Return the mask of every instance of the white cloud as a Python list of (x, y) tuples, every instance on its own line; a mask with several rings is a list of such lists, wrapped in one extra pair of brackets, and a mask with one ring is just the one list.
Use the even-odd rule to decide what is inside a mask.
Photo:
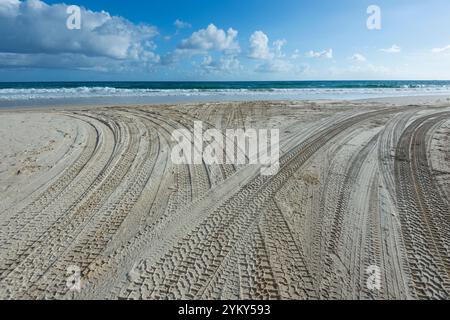
[(234, 54), (240, 51), (239, 45), (236, 39), (238, 34), (236, 30), (229, 28), (226, 33), (223, 29), (218, 29), (214, 24), (210, 24), (206, 29), (202, 29), (192, 34), (189, 38), (182, 40), (178, 47), (178, 50), (195, 54), (201, 54), (213, 50), (223, 52), (227, 54)]
[(383, 49), (381, 49), (382, 52), (389, 53), (400, 53), (401, 51), (401, 47), (399, 47), (399, 46), (395, 44), (393, 45), (389, 48)]
[[(199, 64), (193, 62), (192, 65), (200, 67), (200, 71), (204, 71), (208, 73), (229, 72), (242, 68), (237, 57), (240, 51), (240, 47), (237, 38), (238, 32), (231, 27), (225, 32), (224, 30), (217, 28), (214, 24), (210, 24), (206, 29), (201, 29), (195, 32), (188, 38), (182, 40), (174, 51), (167, 54), (161, 58), (161, 65), (170, 65), (178, 62), (184, 58), (191, 58), (198, 55), (203, 56), (203, 61)], [(215, 61), (210, 54), (213, 52), (220, 56)]]
[(279, 59), (273, 59), (275, 60), (268, 61), (264, 63), (257, 66), (254, 72), (263, 73), (275, 73), (284, 74), (284, 76), (288, 76), (293, 78), (297, 77), (301, 74), (304, 74), (310, 72), (310, 65), (304, 64), (298, 65), (287, 60)]
[(280, 59), (273, 59), (275, 60), (268, 61), (262, 64), (257, 66), (255, 70), (256, 72), (265, 73), (283, 73), (291, 71), (294, 67), (294, 65), (288, 61)]
[(122, 68), (122, 67), (118, 61), (110, 59), (105, 59), (101, 57), (89, 57), (82, 55), (73, 54), (69, 53), (59, 54), (55, 60), (55, 55), (38, 53), (34, 54), (0, 53), (0, 68), (6, 69), (9, 68), (36, 68), (57, 69), (59, 68), (64, 69), (69, 68), (83, 70), (107, 71), (112, 69), (116, 70)]
[(269, 47), (269, 39), (268, 37), (264, 32), (260, 31), (255, 31), (251, 36), (249, 40), (250, 42), (250, 51), (248, 56), (253, 59), (268, 60), (272, 59), (274, 56)]
[(333, 51), (332, 49), (329, 49), (317, 52), (316, 52), (312, 50), (308, 52), (307, 52), (306, 56), (310, 58), (321, 58), (332, 59), (333, 57)]
[[(81, 68), (81, 62), (90, 67), (89, 58), (94, 59), (96, 64), (114, 65), (140, 61), (144, 63), (155, 63), (159, 62), (159, 56), (154, 53), (155, 46), (152, 40), (157, 34), (157, 29), (149, 25), (136, 25), (121, 17), (112, 16), (105, 12), (94, 12), (81, 7), (81, 30), (69, 30), (66, 26), (68, 15), (66, 11), (68, 6), (64, 4), (49, 5), (39, 0), (18, 1), (14, 0), (1, 0), (0, 6), (0, 53), (4, 53), (0, 58), (8, 61), (0, 61), (1, 65), (12, 64), (27, 66), (27, 62), (34, 65), (34, 61), (45, 59), (48, 66), (53, 66), (63, 67), (61, 61), (65, 61), (67, 68), (75, 67)], [(68, 55), (73, 58), (73, 63), (67, 59)]]
[(367, 60), (366, 57), (361, 54), (358, 53), (354, 54), (351, 58), (351, 60), (358, 62), (365, 62)]
[(301, 54), (300, 55), (300, 51), (299, 49), (295, 49), (292, 55), (291, 56), (292, 59), (296, 59), (300, 58)]
[(448, 46), (440, 48), (434, 48), (432, 49), (432, 53), (441, 53), (447, 51), (449, 51), (450, 49), (450, 45), (448, 45)]
[(241, 70), (242, 67), (238, 59), (234, 56), (223, 56), (218, 60), (214, 60), (211, 56), (207, 55), (209, 56), (205, 56), (201, 64), (202, 69), (208, 72), (223, 72), (230, 73), (234, 71)]
[(288, 42), (284, 39), (282, 40), (278, 40), (274, 41), (273, 45), (274, 47), (275, 55), (278, 57), (284, 57), (284, 54), (282, 53), (282, 49), (287, 43)]
[(295, 65), (290, 62), (282, 51), (283, 47), (288, 43), (285, 39), (280, 39), (273, 42), (273, 47), (269, 46), (269, 38), (263, 31), (256, 31), (249, 37), (250, 47), (248, 57), (252, 59), (266, 61), (258, 65), (257, 65), (254, 71), (261, 73), (285, 73), (293, 71), (296, 67)]
[(178, 19), (174, 22), (174, 26), (178, 29), (187, 29), (192, 27), (192, 25), (179, 19)]
[(20, 1), (18, 0), (2, 0), (0, 3), (0, 16), (7, 17), (9, 17), (16, 16), (18, 12), (18, 9), (20, 5)]

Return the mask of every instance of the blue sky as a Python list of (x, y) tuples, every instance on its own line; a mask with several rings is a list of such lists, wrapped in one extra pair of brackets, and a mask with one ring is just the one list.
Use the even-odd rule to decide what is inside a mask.
[[(446, 0), (385, 0), (325, 0), (311, 1), (289, 0), (239, 0), (208, 1), (204, 0), (180, 1), (171, 0), (83, 1), (73, 0), (63, 5), (61, 1), (19, 0), (0, 0), (0, 81), (99, 80), (300, 80), (345, 79), (450, 79), (450, 2)], [(68, 30), (65, 22), (69, 16), (66, 11), (67, 5), (78, 5), (81, 9), (81, 30)], [(365, 24), (369, 16), (367, 9), (372, 4), (381, 9), (381, 30), (369, 30)]]

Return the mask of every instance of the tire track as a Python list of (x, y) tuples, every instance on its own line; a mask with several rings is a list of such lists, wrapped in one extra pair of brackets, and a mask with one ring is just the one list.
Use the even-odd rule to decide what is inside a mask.
[[(259, 176), (244, 187), (226, 203), (208, 217), (207, 221), (204, 222), (166, 254), (152, 271), (153, 275), (153, 285), (157, 280), (159, 284), (150, 294), (151, 298), (173, 298), (173, 292), (181, 292), (181, 298), (195, 297), (200, 292), (202, 283), (207, 283), (212, 270), (216, 270), (241, 236), (247, 233), (252, 221), (257, 219), (268, 198), (285, 182), (287, 178), (327, 141), (332, 137), (345, 130), (352, 125), (369, 118), (380, 113), (368, 113), (345, 120), (337, 126), (317, 135), (309, 141), (297, 147), (296, 150), (281, 159), (282, 164), (279, 173), (274, 177), (270, 178)], [(196, 257), (211, 256), (216, 257), (208, 264)], [(219, 253), (213, 254), (211, 248), (215, 245), (222, 249)], [(226, 238), (219, 238), (216, 234), (230, 233)], [(186, 284), (197, 284), (192, 287), (185, 288)], [(150, 281), (146, 288), (153, 287)], [(210, 243), (207, 247), (202, 243)]]
[(403, 237), (405, 241), (412, 279), (411, 287), (418, 298), (449, 298), (449, 275), (450, 268), (448, 246), (449, 240), (448, 215), (449, 209), (442, 200), (432, 175), (427, 156), (427, 140), (426, 135), (435, 124), (449, 117), (450, 113), (439, 113), (419, 118), (406, 128), (398, 144), (395, 166), (396, 183)]

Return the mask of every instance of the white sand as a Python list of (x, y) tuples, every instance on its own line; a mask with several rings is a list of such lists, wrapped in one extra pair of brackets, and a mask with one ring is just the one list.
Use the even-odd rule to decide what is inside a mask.
[[(0, 132), (2, 139), (0, 163), (0, 298), (116, 299), (195, 298), (219, 299), (330, 299), (449, 298), (450, 286), (449, 268), (450, 150), (450, 103), (443, 97), (428, 97), (347, 102), (329, 101), (303, 102), (256, 102), (122, 107), (76, 108), (0, 111)], [(200, 120), (217, 128), (280, 128), (281, 166), (277, 176), (262, 177), (258, 165), (175, 165), (170, 160), (172, 130), (182, 128), (192, 129), (193, 123)], [(81, 291), (68, 286), (68, 267), (81, 270)], [(370, 266), (379, 270), (379, 291), (368, 284)]]

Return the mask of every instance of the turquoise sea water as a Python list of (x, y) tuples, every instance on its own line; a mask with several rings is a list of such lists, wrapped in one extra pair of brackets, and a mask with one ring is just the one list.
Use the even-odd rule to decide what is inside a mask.
[(0, 107), (84, 104), (104, 104), (165, 103), (199, 101), (245, 100), (278, 100), (293, 99), (297, 100), (338, 99), (357, 99), (419, 95), (450, 95), (450, 81), (267, 81), (265, 82), (23, 82), (19, 83), (5, 82), (0, 82)]

